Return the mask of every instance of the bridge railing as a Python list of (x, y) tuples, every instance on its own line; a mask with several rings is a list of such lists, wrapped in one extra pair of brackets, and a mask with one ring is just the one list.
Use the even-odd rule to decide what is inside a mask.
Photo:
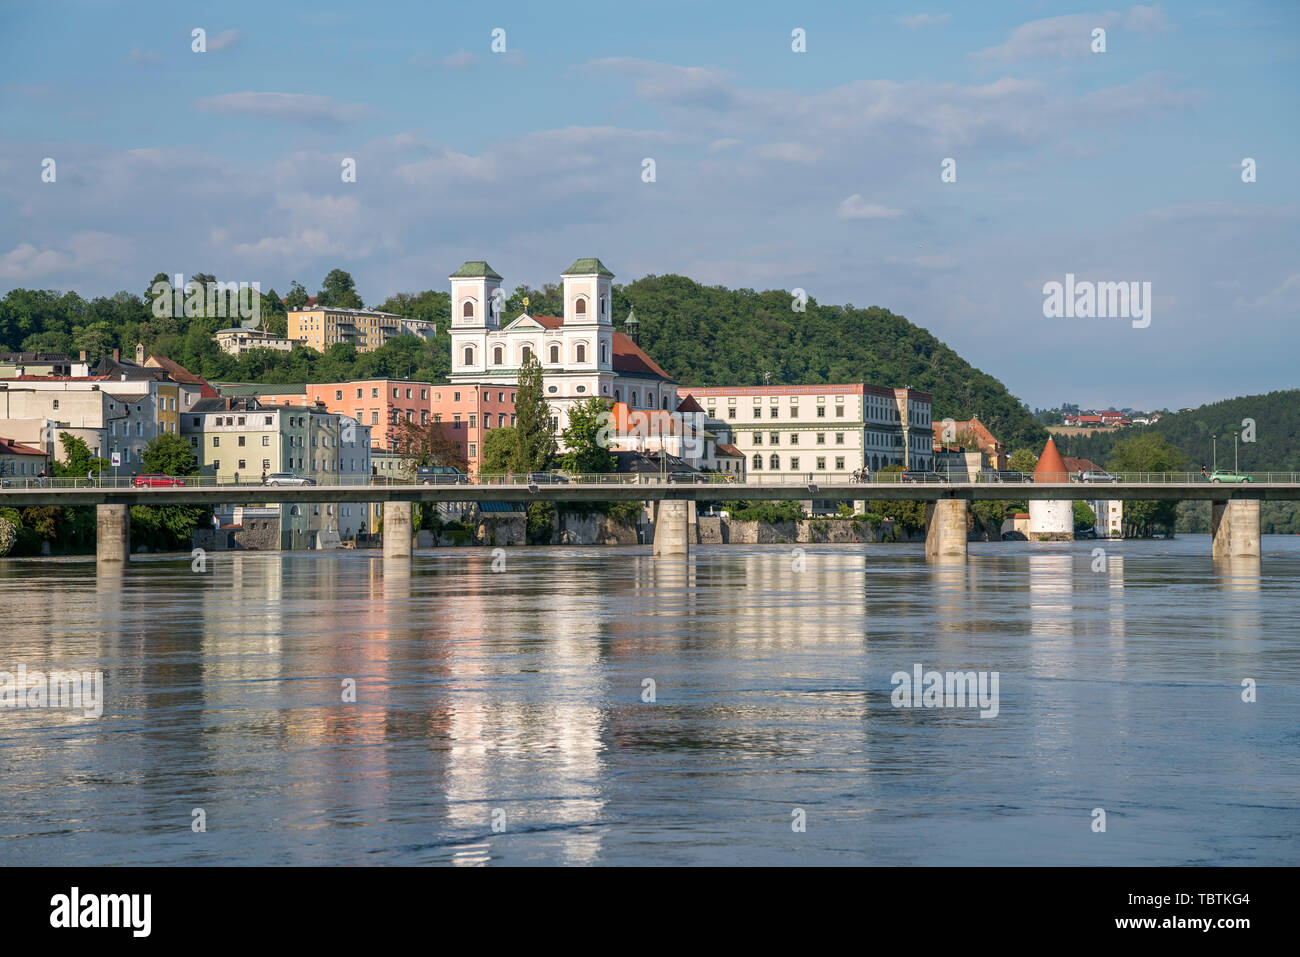
[[(366, 487), (423, 484), (435, 485), (518, 486), (571, 484), (624, 486), (635, 485), (789, 485), (793, 498), (810, 497), (843, 489), (844, 496), (865, 494), (860, 487), (907, 484), (932, 485), (998, 484), (1007, 488), (1009, 498), (1014, 498), (1014, 488), (1047, 484), (1084, 484), (1097, 488), (1097, 498), (1105, 498), (1106, 487), (1118, 484), (1162, 485), (1167, 484), (1300, 484), (1300, 472), (1243, 472), (1217, 476), (1196, 472), (1129, 472), (1081, 480), (1078, 473), (1064, 473), (1035, 477), (1027, 474), (1019, 478), (989, 473), (811, 472), (751, 471), (740, 477), (732, 473), (545, 473), (438, 475), (420, 477), (317, 473), (309, 484), (320, 486), (349, 486)], [(135, 487), (135, 476), (47, 477), (0, 475), (0, 490), (114, 488), (123, 489)], [(236, 488), (263, 487), (266, 483), (256, 474), (250, 477), (184, 476), (177, 481), (190, 488)]]

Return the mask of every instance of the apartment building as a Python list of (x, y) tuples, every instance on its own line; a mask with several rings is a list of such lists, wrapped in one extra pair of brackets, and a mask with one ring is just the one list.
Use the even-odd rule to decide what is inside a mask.
[(352, 343), (359, 352), (373, 351), (399, 335), (413, 335), (432, 340), (436, 335), (436, 324), (430, 321), (405, 318), (395, 314), (366, 310), (314, 306), (303, 310), (289, 310), (288, 315), (288, 338), (323, 352), (336, 343)]
[(443, 435), (457, 442), (471, 472), (477, 472), (482, 460), (484, 443), (491, 429), (516, 426), (515, 400), (517, 388), (515, 380), (504, 380), (494, 384), (439, 385), (432, 388), (432, 420), (443, 425)]
[(864, 467), (873, 472), (891, 464), (920, 470), (932, 468), (931, 395), (909, 388), (895, 389), (854, 382), (850, 384), (728, 387), (681, 387), (681, 394), (690, 396), (705, 409), (709, 431), (720, 435), (744, 455), (748, 474), (756, 478), (762, 473), (800, 473), (848, 475)]
[(61, 436), (66, 433), (83, 440), (94, 456), (111, 459), (117, 452), (121, 469), (128, 473), (142, 469), (144, 448), (159, 434), (159, 409), (175, 400), (175, 389), (154, 381), (141, 382), (95, 377), (65, 378), (25, 376), (0, 382), (0, 420), (28, 420), (29, 428), (40, 422), (42, 445), (60, 461), (67, 460)]
[(267, 332), (263, 330), (240, 327), (232, 327), (219, 330), (212, 337), (225, 354), (238, 356), (255, 349), (271, 349), (277, 351), (291, 351), (295, 346), (306, 344), (299, 341)]

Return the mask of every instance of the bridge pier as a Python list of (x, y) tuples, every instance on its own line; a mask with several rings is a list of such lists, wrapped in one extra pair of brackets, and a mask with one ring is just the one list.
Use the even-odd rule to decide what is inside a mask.
[(413, 507), (411, 502), (387, 501), (383, 503), (383, 556), (386, 563), (394, 559), (410, 559), (412, 555), (412, 523)]
[(926, 504), (926, 541), (925, 552), (927, 561), (954, 559), (965, 559), (967, 552), (967, 500), (963, 498), (943, 498)]
[(1238, 558), (1259, 558), (1261, 554), (1260, 499), (1232, 499), (1227, 501), (1214, 501), (1212, 507), (1212, 555), (1215, 560), (1224, 560)]
[(96, 556), (98, 565), (120, 564), (129, 562), (130, 550), (130, 520), (129, 507), (125, 505), (102, 504), (96, 506)]
[(683, 500), (664, 499), (659, 501), (656, 511), (653, 550), (654, 557), (687, 557), (689, 553), (690, 502)]

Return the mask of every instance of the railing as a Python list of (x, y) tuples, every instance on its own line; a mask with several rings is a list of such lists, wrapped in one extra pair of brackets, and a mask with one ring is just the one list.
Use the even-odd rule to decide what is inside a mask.
[[(862, 487), (906, 484), (963, 486), (992, 484), (1005, 486), (1011, 498), (1015, 488), (1047, 484), (1082, 484), (1096, 487), (1098, 498), (1105, 498), (1105, 491), (1110, 485), (1235, 484), (1300, 484), (1300, 472), (1246, 472), (1214, 477), (1199, 472), (1154, 472), (1118, 473), (1105, 478), (1081, 481), (1075, 472), (1037, 478), (1027, 475), (1018, 480), (981, 473), (917, 473), (877, 472), (866, 474), (843, 472), (782, 472), (758, 471), (741, 477), (726, 473), (594, 473), (588, 474), (534, 473), (449, 476), (441, 475), (419, 478), (338, 474), (316, 475), (310, 483), (317, 486), (349, 486), (430, 485), (442, 487), (474, 486), (631, 485), (786, 485), (807, 495), (839, 488), (856, 493)], [(88, 478), (0, 476), (0, 489), (50, 489), (133, 488), (135, 480), (133, 476), (107, 476)], [(211, 476), (183, 476), (178, 480), (189, 488), (242, 488), (271, 487), (259, 477), (236, 480)], [(292, 488), (297, 483), (285, 482), (281, 487)]]

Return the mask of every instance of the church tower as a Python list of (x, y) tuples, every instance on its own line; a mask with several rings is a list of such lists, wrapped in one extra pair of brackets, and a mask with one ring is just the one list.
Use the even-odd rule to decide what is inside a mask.
[[(613, 345), (612, 298), (612, 282), (614, 275), (597, 257), (577, 259), (563, 274), (564, 333), (567, 367), (586, 372), (609, 372), (612, 368)], [(595, 389), (593, 394), (601, 394), (602, 389)]]
[(500, 329), (500, 313), (505, 304), (500, 285), (503, 278), (485, 261), (467, 261), (449, 277), (451, 285), (451, 308), (452, 374), (462, 374), (486, 371), (487, 335)]

